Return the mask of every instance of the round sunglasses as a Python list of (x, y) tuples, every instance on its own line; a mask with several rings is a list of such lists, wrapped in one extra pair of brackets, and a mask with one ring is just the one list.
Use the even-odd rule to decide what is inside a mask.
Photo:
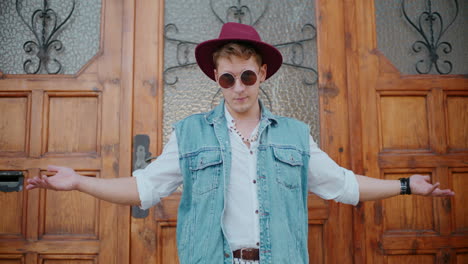
[[(237, 77), (230, 73), (223, 73), (218, 79), (218, 83), (222, 88), (227, 89), (232, 87), (235, 85), (236, 79)], [(241, 82), (246, 86), (250, 86), (256, 83), (257, 79), (257, 73), (251, 70), (245, 70), (241, 73), (240, 78)]]

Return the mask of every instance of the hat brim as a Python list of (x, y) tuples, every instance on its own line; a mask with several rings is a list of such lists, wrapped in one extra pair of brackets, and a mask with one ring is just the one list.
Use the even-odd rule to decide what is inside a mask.
[(225, 44), (232, 42), (246, 42), (250, 44), (255, 47), (256, 51), (262, 56), (262, 63), (267, 65), (267, 71), (265, 80), (267, 79), (277, 72), (280, 67), (281, 67), (283, 60), (281, 53), (277, 49), (271, 45), (264, 42), (258, 41), (235, 38), (229, 39), (215, 39), (206, 41), (201, 43), (196, 47), (195, 51), (195, 55), (197, 63), (201, 70), (211, 79), (215, 81), (215, 74), (214, 76), (215, 65), (213, 61), (213, 53), (220, 47)]

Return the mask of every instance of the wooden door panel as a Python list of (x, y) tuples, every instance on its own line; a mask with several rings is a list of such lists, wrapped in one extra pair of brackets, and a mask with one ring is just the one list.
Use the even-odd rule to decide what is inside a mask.
[(175, 264), (179, 263), (177, 251), (176, 233), (177, 223), (177, 214), (179, 202), (180, 202), (181, 194), (180, 192), (177, 192), (172, 195), (166, 198), (164, 198), (160, 204), (156, 205), (155, 211), (155, 215), (157, 244), (158, 245), (156, 249), (157, 263), (164, 263)]
[(174, 264), (178, 264), (179, 262), (177, 251), (176, 236), (176, 228), (177, 226), (175, 220), (170, 222), (158, 222), (159, 227), (157, 233), (160, 241), (164, 241), (159, 248), (160, 252), (160, 263)]
[(59, 193), (50, 191), (45, 191), (42, 195), (46, 198), (43, 200), (43, 210), (40, 224), (41, 228), (41, 237), (46, 238), (57, 236), (71, 236), (76, 239), (81, 238), (95, 239), (98, 237), (97, 230), (98, 232), (99, 214), (99, 204), (96, 199), (92, 198), (88, 195), (76, 192), (69, 194)]
[[(415, 231), (419, 234), (426, 233), (430, 233), (434, 234), (438, 232), (436, 229), (434, 214), (434, 206), (433, 199), (429, 197), (414, 196), (408, 197), (402, 196), (398, 196), (375, 203), (380, 205), (376, 207), (376, 215), (381, 215), (383, 219), (381, 223), (383, 226), (383, 236), (398, 232), (414, 235)], [(391, 171), (393, 172), (384, 171), (383, 179), (394, 180), (404, 177), (408, 177), (415, 173), (433, 176), (431, 171), (421, 169), (419, 170), (413, 170), (409, 173), (404, 171)]]
[(324, 223), (318, 223), (314, 224), (309, 221), (309, 226), (308, 245), (309, 259), (309, 263), (325, 263), (325, 259), (324, 238)]
[(71, 255), (40, 255), (39, 258), (39, 264), (93, 264), (97, 263), (97, 258), (96, 256), (76, 255), (75, 256)]
[(384, 151), (394, 150), (392, 151), (424, 150), (428, 151), (430, 147), (429, 140), (429, 125), (427, 110), (427, 93), (405, 95), (403, 94), (395, 94), (382, 92), (379, 95), (378, 103), (380, 116), (379, 117), (381, 141), (381, 150)]
[(45, 94), (44, 103), (45, 107), (44, 111), (45, 115), (44, 119), (44, 154), (57, 153), (66, 153), (67, 155), (80, 153), (85, 154), (95, 154), (100, 153), (99, 146), (101, 145), (99, 140), (101, 135), (100, 124), (102, 123), (100, 111), (102, 106), (101, 93), (95, 92), (78, 92), (72, 93), (68, 92), (50, 93)]
[(456, 254), (456, 263), (468, 263), (468, 252), (461, 252)]
[(2, 210), (2, 214), (0, 218), (0, 237), (5, 237), (11, 238), (18, 239), (23, 237), (25, 232), (24, 229), (24, 222), (23, 222), (25, 203), (26, 205), (24, 193), (20, 192), (0, 192), (0, 203)]
[(29, 114), (31, 99), (30, 92), (6, 92), (0, 91), (0, 113), (2, 113), (0, 117), (0, 125), (2, 133), (0, 133), (0, 149), (4, 155), (25, 155), (28, 149), (27, 141), (29, 133)]
[(447, 144), (450, 152), (458, 152), (456, 151), (467, 152), (468, 150), (468, 92), (445, 92), (446, 117), (447, 121), (446, 127), (448, 131), (447, 132)]
[[(39, 220), (39, 236), (44, 239), (98, 239), (99, 226), (100, 220), (99, 216), (100, 208), (100, 202), (96, 199), (83, 193), (77, 192), (57, 192), (46, 190), (41, 192)], [(95, 172), (77, 171), (82, 175), (89, 177), (96, 177), (97, 173)]]
[(355, 155), (361, 155), (363, 159), (356, 159), (354, 166), (358, 168), (362, 167), (363, 173), (369, 176), (384, 179), (396, 179), (414, 174), (430, 175), (432, 183), (440, 182), (442, 187), (456, 190), (456, 196), (452, 198), (439, 198), (408, 196), (400, 196), (381, 201), (363, 203), (356, 215), (355, 239), (363, 244), (356, 244), (358, 254), (354, 259), (359, 263), (463, 263), (463, 257), (458, 257), (459, 253), (466, 252), (468, 247), (468, 232), (466, 232), (466, 209), (459, 206), (468, 202), (467, 197), (463, 193), (466, 188), (468, 163), (467, 138), (467, 121), (468, 116), (466, 95), (468, 88), (468, 79), (462, 75), (443, 76), (439, 75), (402, 75), (377, 48), (374, 0), (358, 1), (349, 1), (347, 30), (350, 37), (348, 51), (350, 61), (347, 65), (354, 65), (358, 73), (350, 75), (349, 88), (357, 97), (351, 100), (357, 103), (356, 113), (351, 113), (351, 118), (358, 120), (359, 128), (352, 133), (359, 137), (356, 142), (360, 146), (353, 151)]
[(435, 254), (431, 254), (411, 255), (401, 254), (403, 255), (396, 255), (390, 256), (387, 258), (388, 264), (426, 264), (437, 263)]
[(24, 256), (22, 255), (4, 255), (0, 254), (0, 264), (24, 264)]
[(468, 190), (468, 169), (464, 168), (456, 169), (455, 168), (450, 170), (450, 178), (451, 186), (456, 194), (453, 200), (453, 204), (450, 206), (453, 208), (452, 213), (453, 225), (453, 229), (450, 231), (455, 234), (466, 235), (468, 234), (468, 206), (467, 208), (468, 195), (465, 190)]

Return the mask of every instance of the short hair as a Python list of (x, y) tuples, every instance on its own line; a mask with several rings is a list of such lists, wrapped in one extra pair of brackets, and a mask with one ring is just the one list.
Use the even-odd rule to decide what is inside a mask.
[(215, 68), (219, 67), (217, 62), (219, 58), (229, 58), (230, 56), (234, 56), (242, 58), (247, 60), (254, 56), (255, 60), (259, 66), (262, 66), (262, 57), (258, 51), (256, 50), (254, 46), (246, 42), (230, 42), (225, 44), (216, 50), (213, 54), (213, 61)]

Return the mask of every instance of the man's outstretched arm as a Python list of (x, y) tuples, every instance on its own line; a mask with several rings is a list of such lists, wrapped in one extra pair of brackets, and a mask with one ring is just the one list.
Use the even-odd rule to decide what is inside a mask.
[[(356, 175), (359, 186), (360, 201), (379, 200), (399, 195), (401, 190), (401, 185), (399, 180), (385, 180), (377, 179), (360, 175)], [(439, 189), (440, 183), (430, 184), (430, 176), (416, 175), (412, 175), (410, 178), (410, 183), (411, 193), (416, 195), (431, 196), (453, 196), (455, 193), (449, 189)]]
[(37, 188), (52, 189), (52, 190), (63, 191), (77, 190), (86, 193), (95, 197), (109, 202), (128, 205), (140, 205), (140, 201), (135, 178), (131, 177), (107, 179), (83, 176), (77, 173), (71, 168), (55, 166), (48, 166), (48, 171), (55, 172), (55, 175), (48, 177), (44, 175), (41, 177), (36, 177), (32, 179), (28, 179), (26, 189), (29, 190)]

